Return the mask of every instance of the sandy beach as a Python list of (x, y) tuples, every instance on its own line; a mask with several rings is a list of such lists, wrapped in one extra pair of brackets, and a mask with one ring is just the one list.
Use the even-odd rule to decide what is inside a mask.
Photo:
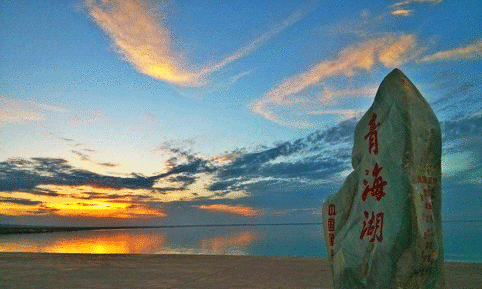
[[(10, 253), (0, 253), (0, 288), (7, 288), (333, 288), (327, 259), (322, 258), (243, 256), (172, 255), (86, 254)], [(447, 288), (482, 288), (482, 263), (473, 263), (446, 262)]]

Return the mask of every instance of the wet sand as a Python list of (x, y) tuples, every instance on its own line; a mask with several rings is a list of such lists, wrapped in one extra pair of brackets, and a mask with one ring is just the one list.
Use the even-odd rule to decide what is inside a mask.
[[(102, 255), (88, 254), (9, 253), (0, 253), (0, 288), (333, 288), (327, 259), (321, 258), (243, 256), (170, 255), (139, 255), (117, 254)], [(482, 263), (468, 263), (446, 262), (447, 288), (482, 288)]]

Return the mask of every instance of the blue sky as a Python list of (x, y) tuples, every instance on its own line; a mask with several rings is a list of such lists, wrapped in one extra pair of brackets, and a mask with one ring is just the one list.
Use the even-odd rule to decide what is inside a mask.
[(412, 80), (432, 107), (442, 125), (443, 135), (443, 214), (446, 219), (482, 219), (481, 142), (482, 107), (480, 78), (482, 67), (481, 4), (469, 1), (408, 1), (333, 2), (326, 1), (178, 1), (79, 1), (1, 2), (0, 7), (0, 139), (0, 221), (12, 223), (69, 224), (162, 224), (320, 220), (321, 202), (325, 196), (338, 190), (349, 171), (354, 126), (372, 103), (377, 87), (386, 74), (397, 66)]

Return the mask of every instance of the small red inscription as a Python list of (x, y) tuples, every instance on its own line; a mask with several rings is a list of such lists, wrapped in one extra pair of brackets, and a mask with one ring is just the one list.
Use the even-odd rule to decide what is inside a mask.
[(335, 234), (333, 233), (329, 233), (329, 242), (330, 246), (334, 246)]
[(422, 254), (423, 261), (426, 263), (432, 263), (436, 260), (434, 260), (434, 255), (431, 251), (430, 249), (428, 252), (423, 251)]
[(335, 230), (335, 219), (333, 218), (329, 218), (328, 221), (328, 229), (330, 232), (334, 232)]
[(329, 216), (333, 216), (336, 215), (336, 208), (334, 204), (330, 204), (328, 207), (328, 214)]
[(431, 202), (427, 202), (426, 204), (425, 202), (425, 209), (430, 210), (432, 210), (432, 203)]
[(424, 238), (426, 238), (433, 237), (434, 235), (434, 230), (432, 229), (428, 229), (424, 231)]
[(336, 208), (335, 204), (329, 204), (328, 207), (328, 215), (332, 217), (328, 218), (327, 223), (327, 227), (329, 232), (328, 237), (330, 249), (330, 258), (332, 262), (334, 258), (334, 251), (333, 247), (335, 243), (335, 219), (333, 216), (337, 215), (336, 214)]
[(436, 184), (438, 179), (434, 177), (418, 175), (417, 178), (418, 183), (432, 184)]

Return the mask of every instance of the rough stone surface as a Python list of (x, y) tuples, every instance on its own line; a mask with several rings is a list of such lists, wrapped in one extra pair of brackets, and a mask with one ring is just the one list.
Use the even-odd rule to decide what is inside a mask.
[(353, 172), (347, 177), (339, 192), (328, 197), (323, 203), (323, 228), (326, 246), (332, 269), (335, 288), (445, 288), (443, 265), (444, 261), (441, 219), (441, 130), (440, 125), (432, 109), (409, 79), (400, 70), (395, 69), (382, 81), (372, 105), (358, 123), (355, 132), (352, 159)]

